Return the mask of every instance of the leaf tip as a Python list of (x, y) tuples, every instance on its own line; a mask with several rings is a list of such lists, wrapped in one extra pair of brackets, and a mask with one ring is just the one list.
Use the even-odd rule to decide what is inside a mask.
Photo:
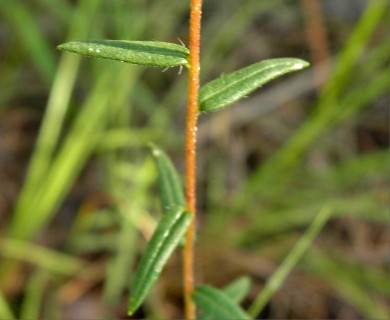
[(151, 152), (154, 157), (157, 157), (161, 155), (161, 151), (154, 143), (150, 142), (148, 143), (148, 147), (149, 147)]
[(63, 51), (72, 52), (72, 46), (74, 46), (75, 41), (71, 41), (73, 42), (69, 42), (63, 43), (57, 46), (57, 49)]
[(303, 60), (297, 60), (297, 62), (293, 65), (293, 69), (296, 70), (300, 70), (308, 67), (309, 65), (310, 67), (310, 63), (307, 62)]
[(160, 156), (161, 154), (161, 152), (158, 148), (154, 147), (152, 148), (151, 149), (152, 155), (156, 157)]
[(64, 51), (65, 49), (65, 44), (60, 44), (59, 46), (58, 44), (56, 48), (59, 50), (60, 50)]
[(136, 302), (133, 298), (134, 297), (130, 297), (129, 304), (128, 303), (128, 308), (127, 312), (128, 316), (132, 316), (138, 308), (138, 304)]

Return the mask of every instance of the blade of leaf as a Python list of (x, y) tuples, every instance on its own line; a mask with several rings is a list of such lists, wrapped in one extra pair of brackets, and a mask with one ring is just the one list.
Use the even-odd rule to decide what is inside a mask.
[(174, 207), (181, 206), (185, 206), (185, 200), (183, 190), (179, 176), (174, 166), (168, 156), (160, 149), (151, 143), (150, 146), (154, 160), (158, 173), (158, 179), (161, 197), (162, 199), (162, 210), (165, 215)]
[(201, 88), (199, 98), (199, 109), (203, 112), (213, 112), (225, 107), (239, 100), (268, 82), (282, 75), (305, 68), (310, 64), (302, 60), (294, 58), (281, 58), (279, 59), (264, 60), (229, 74), (223, 75), (216, 79), (208, 83)]
[(309, 227), (284, 260), (272, 276), (267, 282), (263, 289), (255, 299), (247, 312), (253, 317), (256, 317), (263, 309), (272, 296), (280, 287), (290, 272), (302, 257), (326, 223), (331, 218), (332, 210), (328, 207), (324, 207), (314, 219)]
[(249, 291), (251, 283), (250, 278), (245, 276), (243, 276), (236, 279), (230, 283), (225, 287), (224, 287), (223, 291), (230, 299), (236, 303), (241, 303), (247, 295)]
[(236, 304), (232, 299), (223, 292), (209, 286), (200, 286), (195, 289), (193, 295), (193, 299), (198, 307), (202, 310), (202, 316), (205, 319), (238, 319), (242, 320), (250, 318), (241, 307)]
[(134, 64), (159, 67), (187, 66), (189, 53), (188, 49), (184, 46), (166, 42), (148, 41), (107, 40), (89, 40), (87, 41), (72, 41), (58, 46), (58, 49), (92, 57), (114, 60)]
[(128, 314), (131, 315), (141, 304), (152, 286), (157, 279), (164, 265), (182, 238), (190, 223), (192, 217), (191, 213), (180, 207), (171, 209), (169, 213), (164, 216), (158, 225), (148, 245), (145, 253), (140, 262), (135, 275), (128, 307)]

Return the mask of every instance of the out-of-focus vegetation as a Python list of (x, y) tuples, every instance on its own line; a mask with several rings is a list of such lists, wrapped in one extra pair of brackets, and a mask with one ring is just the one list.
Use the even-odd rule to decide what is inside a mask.
[[(160, 209), (156, 192), (156, 173), (147, 145), (152, 141), (168, 150), (178, 167), (183, 169), (183, 132), (186, 80), (175, 68), (163, 72), (109, 62), (94, 61), (58, 52), (54, 47), (67, 40), (102, 38), (186, 42), (188, 3), (182, 0), (158, 1), (130, 0), (37, 0), (33, 1), (5, 0), (0, 5), (0, 186), (0, 319), (124, 318), (129, 285), (136, 262), (159, 217)], [(384, 319), (389, 316), (388, 250), (390, 242), (387, 207), (388, 203), (388, 105), (390, 40), (388, 36), (388, 5), (386, 0), (356, 1), (322, 0), (326, 34), (329, 40), (332, 69), (319, 87), (313, 79), (319, 65), (264, 88), (262, 92), (229, 110), (201, 119), (199, 130), (198, 195), (201, 218), (198, 237), (198, 278), (221, 288), (240, 275), (249, 275), (253, 285), (243, 305), (249, 306), (317, 213), (328, 207), (335, 215), (309, 251), (257, 316), (263, 318), (351, 318)], [(202, 67), (204, 82), (221, 73), (262, 59), (289, 56), (310, 60), (303, 9), (296, 0), (223, 0), (206, 0), (204, 4)], [(178, 260), (172, 259), (159, 284), (137, 317), (176, 319), (182, 315)]]

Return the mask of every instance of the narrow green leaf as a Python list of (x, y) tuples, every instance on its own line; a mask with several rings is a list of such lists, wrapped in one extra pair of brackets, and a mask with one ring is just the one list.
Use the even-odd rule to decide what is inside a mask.
[(247, 312), (253, 317), (256, 317), (263, 309), (272, 296), (280, 287), (288, 275), (302, 257), (326, 223), (332, 217), (332, 210), (325, 206), (314, 219), (309, 227), (284, 260), (272, 276), (267, 282), (263, 289), (255, 299)]
[(169, 213), (164, 216), (158, 225), (148, 245), (145, 253), (141, 260), (134, 277), (135, 278), (131, 292), (128, 309), (128, 314), (131, 315), (139, 307), (146, 296), (149, 290), (157, 279), (163, 267), (173, 251), (176, 247), (187, 229), (190, 223), (192, 216), (189, 212), (180, 207), (177, 207), (172, 209)]
[(185, 200), (183, 190), (179, 176), (174, 166), (168, 156), (160, 149), (151, 143), (150, 146), (155, 163), (158, 173), (158, 179), (161, 197), (162, 199), (162, 210), (165, 215), (173, 208), (179, 206), (185, 206)]
[(68, 255), (37, 245), (31, 243), (9, 238), (0, 238), (0, 251), (2, 256), (6, 258), (24, 261), (37, 266), (37, 268), (46, 269), (50, 272), (66, 275), (71, 275), (80, 270), (84, 267), (83, 263), (79, 260)]
[(251, 283), (250, 278), (245, 276), (242, 276), (233, 281), (224, 288), (223, 291), (230, 299), (236, 303), (241, 303), (247, 295), (249, 291)]
[(138, 41), (116, 40), (89, 40), (87, 41), (72, 41), (58, 46), (58, 49), (92, 57), (101, 58), (141, 65), (161, 67), (187, 66), (189, 51), (186, 47), (172, 43), (152, 41)]
[(277, 59), (265, 60), (254, 64), (229, 74), (223, 75), (216, 79), (208, 83), (201, 88), (199, 98), (199, 109), (203, 112), (213, 112), (225, 107), (239, 100), (268, 82), (282, 75), (305, 68), (310, 64), (302, 60), (294, 58), (281, 58)]
[(47, 286), (49, 276), (47, 271), (43, 270), (37, 270), (31, 277), (28, 282), (24, 290), (24, 296), (22, 304), (20, 308), (20, 312), (19, 319), (23, 320), (32, 319), (40, 319), (40, 313), (44, 300), (44, 293)]
[(209, 286), (200, 286), (195, 289), (193, 295), (193, 299), (202, 312), (202, 317), (205, 319), (216, 319), (234, 320), (238, 319), (242, 320), (250, 318), (240, 306), (235, 303), (232, 299), (223, 292)]

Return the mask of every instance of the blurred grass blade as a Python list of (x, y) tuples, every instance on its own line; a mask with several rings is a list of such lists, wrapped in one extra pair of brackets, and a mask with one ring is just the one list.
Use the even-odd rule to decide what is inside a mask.
[(283, 58), (279, 59), (264, 60), (229, 74), (220, 77), (208, 83), (201, 88), (199, 99), (199, 109), (203, 112), (211, 112), (216, 111), (239, 100), (268, 82), (284, 74), (303, 69), (309, 65), (308, 63), (302, 60), (294, 58)]
[[(362, 281), (366, 277), (369, 275), (369, 269), (366, 268), (363, 272), (364, 276), (360, 275), (356, 276), (356, 265), (352, 270), (338, 261), (333, 260), (329, 255), (324, 253), (319, 250), (314, 250), (307, 260), (308, 265), (312, 271), (326, 278), (329, 283), (331, 283), (338, 293), (351, 303), (366, 319), (389, 319), (390, 315), (389, 311), (385, 304), (375, 299), (375, 291)], [(379, 289), (382, 286), (388, 287), (388, 273), (382, 279), (378, 279), (383, 283), (375, 289)], [(372, 279), (370, 279), (368, 283), (372, 286)], [(388, 288), (387, 292), (386, 296), (388, 296)]]
[[(234, 4), (233, 8), (227, 3), (220, 9), (217, 15), (203, 27), (204, 33), (214, 35), (208, 39), (207, 46), (204, 46), (202, 50), (203, 55), (202, 62), (202, 70), (204, 74), (208, 73), (210, 69), (215, 68), (220, 66), (215, 62), (224, 59), (227, 64), (231, 64), (236, 58), (231, 53), (245, 34), (246, 34), (254, 20), (260, 15), (270, 10), (277, 12), (285, 7), (285, 0), (262, 1), (256, 0), (247, 0), (234, 3), (230, 0), (229, 4)], [(226, 61), (226, 56), (231, 57)], [(221, 28), (222, 23), (224, 27)]]
[(250, 318), (241, 307), (234, 302), (230, 297), (223, 292), (209, 286), (200, 286), (195, 289), (193, 295), (193, 299), (198, 307), (201, 309), (201, 319), (238, 319), (242, 320)]
[[(73, 56), (67, 55), (61, 57), (49, 97), (44, 117), (34, 151), (32, 155), (26, 177), (15, 208), (14, 220), (19, 222), (13, 223), (13, 228), (22, 228), (16, 225), (25, 218), (21, 217), (25, 214), (31, 215), (32, 204), (37, 196), (37, 189), (42, 188), (42, 183), (47, 177), (47, 173), (53, 160), (54, 155), (58, 142), (68, 105), (75, 82), (80, 60), (79, 56)], [(74, 12), (72, 21), (68, 37), (86, 36), (90, 27), (91, 21), (102, 0), (82, 0), (78, 5)], [(15, 236), (14, 232), (11, 228), (11, 232)]]
[[(246, 197), (241, 197), (240, 201), (248, 202), (248, 193), (272, 195), (280, 193), (280, 188), (284, 186), (291, 175), (291, 173), (301, 159), (306, 149), (326, 130), (339, 121), (344, 112), (345, 107), (341, 105), (345, 97), (346, 88), (352, 78), (352, 74), (357, 74), (360, 69), (358, 65), (361, 55), (388, 10), (388, 1), (380, 0), (370, 0), (368, 4), (337, 60), (334, 70), (319, 100), (315, 110), (310, 117), (290, 139), (283, 148), (279, 151), (246, 182), (247, 186), (244, 193)], [(360, 90), (352, 87), (351, 94), (364, 95), (366, 90)], [(363, 106), (360, 100), (358, 106), (363, 107)]]
[(129, 269), (130, 271), (134, 258), (134, 253), (136, 249), (136, 230), (133, 221), (126, 216), (129, 215), (138, 215), (140, 214), (133, 209), (125, 214), (123, 213), (123, 218), (121, 224), (121, 229), (115, 242), (116, 246), (115, 249), (116, 251), (114, 256), (107, 266), (107, 274), (104, 287), (104, 299), (107, 305), (112, 305), (117, 303), (128, 283)]
[(50, 44), (41, 30), (36, 20), (37, 18), (29, 7), (29, 3), (24, 3), (25, 1), (14, 0), (12, 1), (2, 1), (0, 7), (0, 13), (3, 13), (6, 18), (12, 23), (20, 38), (20, 42), (29, 52), (34, 63), (38, 68), (47, 84), (49, 84), (53, 78), (55, 72), (56, 66), (53, 51), (50, 46)]
[(192, 218), (192, 214), (180, 207), (172, 209), (168, 214), (164, 215), (153, 235), (150, 241), (138, 267), (135, 276), (134, 284), (133, 284), (129, 301), (128, 314), (131, 315), (140, 306), (148, 292), (158, 277), (164, 265), (178, 244), (188, 227)]
[(67, 24), (69, 23), (69, 20), (72, 14), (72, 7), (70, 3), (69, 3), (65, 0), (54, 0), (56, 1), (50, 0), (38, 0), (40, 4), (48, 8), (62, 23)]
[[(115, 90), (113, 90), (108, 94), (102, 95), (109, 84), (115, 83), (121, 79), (117, 71), (114, 76), (114, 70), (106, 70), (97, 81), (94, 89), (87, 99), (80, 113), (70, 129), (62, 146), (57, 155), (46, 172), (45, 178), (41, 182), (39, 186), (35, 185), (34, 193), (30, 189), (29, 199), (19, 205), (13, 219), (10, 231), (12, 237), (20, 239), (27, 239), (37, 234), (42, 227), (47, 223), (56, 210), (90, 155), (93, 151), (99, 140), (107, 119), (107, 114), (110, 110), (108, 107), (111, 96)], [(31, 212), (35, 212), (34, 219), (30, 219)]]
[(16, 319), (16, 317), (14, 316), (12, 311), (2, 291), (0, 289), (0, 319)]
[(3, 257), (10, 259), (14, 259), (28, 262), (55, 273), (66, 275), (70, 275), (81, 269), (83, 265), (81, 261), (65, 254), (36, 245), (30, 243), (17, 240), (7, 239), (0, 239), (0, 251)]
[(344, 47), (339, 57), (333, 73), (327, 84), (327, 85), (320, 98), (320, 104), (318, 108), (322, 108), (330, 107), (338, 98), (343, 92), (352, 74), (356, 71), (355, 67), (365, 47), (379, 24), (388, 11), (389, 7), (389, 2), (385, 0), (369, 0), (363, 13), (363, 14)]
[(39, 270), (32, 275), (28, 282), (24, 295), (23, 302), (21, 308), (20, 320), (40, 319), (40, 312), (43, 302), (43, 298), (45, 289), (45, 285), (48, 280), (48, 275), (46, 271)]
[(331, 210), (328, 208), (324, 208), (315, 218), (307, 230), (282, 263), (272, 276), (267, 282), (265, 286), (258, 296), (255, 299), (248, 312), (255, 319), (263, 309), (272, 296), (281, 286), (288, 275), (301, 258), (312, 243), (323, 227), (330, 218), (331, 216)]
[(247, 295), (250, 289), (251, 282), (249, 277), (245, 276), (242, 276), (233, 281), (223, 289), (224, 294), (225, 294), (233, 301), (238, 304), (242, 302)]
[(137, 206), (136, 208), (132, 207), (127, 210), (127, 214), (123, 218), (123, 226), (119, 235), (115, 243), (117, 245), (113, 249), (115, 253), (108, 265), (106, 279), (104, 285), (104, 300), (107, 305), (115, 305), (119, 303), (124, 291), (128, 288), (129, 284), (133, 277), (133, 273), (128, 272), (132, 267), (134, 259), (139, 248), (136, 228), (139, 223), (138, 220), (141, 220), (143, 212), (140, 207)]
[(185, 205), (185, 200), (183, 190), (181, 183), (180, 178), (174, 166), (168, 156), (160, 149), (154, 145), (151, 144), (150, 146), (155, 164), (157, 168), (158, 174), (158, 178), (160, 193), (162, 200), (162, 210), (164, 214), (167, 214), (172, 208)]
[[(58, 141), (62, 126), (75, 82), (80, 63), (80, 58), (76, 56), (63, 55), (60, 60), (48, 101), (42, 125), (40, 130), (36, 148), (33, 155), (27, 177), (27, 183), (33, 185), (36, 181), (41, 181), (42, 175), (47, 169), (53, 156)], [(102, 0), (84, 0), (79, 2), (76, 9), (75, 9), (67, 38), (82, 37), (88, 35), (91, 23), (95, 14), (98, 10)]]
[(72, 41), (58, 46), (58, 49), (91, 57), (101, 58), (141, 65), (160, 67), (187, 66), (189, 52), (186, 47), (172, 43), (152, 41), (138, 41), (116, 40), (88, 40), (86, 41)]

